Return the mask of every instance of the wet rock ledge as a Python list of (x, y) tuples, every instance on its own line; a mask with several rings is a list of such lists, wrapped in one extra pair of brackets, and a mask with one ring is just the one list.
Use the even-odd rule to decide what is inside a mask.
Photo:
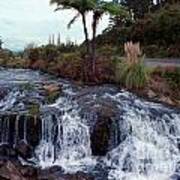
[(64, 174), (63, 169), (62, 171), (61, 167), (56, 166), (45, 169), (41, 169), (32, 165), (22, 165), (22, 164), (19, 159), (23, 159), (24, 161), (29, 162), (28, 161), (27, 158), (32, 155), (32, 148), (27, 144), (23, 141), (21, 141), (17, 146), (13, 147), (7, 144), (4, 144), (0, 146), (0, 180), (94, 180), (94, 177), (88, 174), (82, 173), (83, 172), (78, 172), (75, 174)]

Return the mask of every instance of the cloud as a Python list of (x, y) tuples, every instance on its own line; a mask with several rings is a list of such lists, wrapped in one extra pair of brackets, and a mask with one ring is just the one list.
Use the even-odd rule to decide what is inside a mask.
[[(62, 40), (64, 41), (68, 38), (81, 43), (84, 39), (80, 18), (72, 27), (70, 31), (66, 28), (68, 23), (75, 13), (74, 11), (67, 11), (55, 12), (53, 11), (55, 7), (49, 5), (49, 0), (19, 0), (17, 1), (7, 0), (5, 1), (0, 1), (0, 36), (2, 36), (5, 43), (5, 47), (9, 48), (13, 50), (18, 50), (23, 49), (25, 45), (31, 42), (35, 42), (37, 44), (43, 44), (47, 43), (48, 38), (50, 34), (57, 34), (60, 32)], [(107, 17), (105, 17), (100, 25), (99, 32), (107, 26)], [(88, 17), (88, 25), (90, 29), (91, 23), (91, 14)]]

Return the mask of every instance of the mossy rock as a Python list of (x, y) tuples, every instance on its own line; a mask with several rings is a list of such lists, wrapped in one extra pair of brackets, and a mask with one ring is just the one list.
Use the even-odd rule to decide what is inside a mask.
[(45, 103), (51, 104), (55, 102), (58, 97), (59, 97), (61, 93), (58, 91), (50, 93), (46, 96), (45, 100), (47, 102)]
[(24, 83), (26, 84), (22, 84), (20, 85), (20, 89), (29, 91), (33, 91), (35, 87), (33, 86), (35, 85), (28, 83)]
[(38, 104), (30, 104), (32, 105), (28, 105), (28, 111), (30, 115), (34, 116), (35, 115), (39, 115), (40, 113), (40, 105)]

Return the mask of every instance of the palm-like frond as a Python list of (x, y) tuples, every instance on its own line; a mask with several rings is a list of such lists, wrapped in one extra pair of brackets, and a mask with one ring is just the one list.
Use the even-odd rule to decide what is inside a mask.
[(74, 24), (74, 23), (80, 15), (80, 13), (77, 13), (73, 18), (68, 24), (67, 26), (69, 30), (70, 29), (72, 24)]
[(84, 13), (88, 11), (92, 10), (95, 5), (95, 1), (93, 0), (50, 0), (50, 3), (51, 5), (56, 4), (57, 6), (56, 11), (59, 10), (68, 9), (72, 8), (80, 12), (80, 13)]

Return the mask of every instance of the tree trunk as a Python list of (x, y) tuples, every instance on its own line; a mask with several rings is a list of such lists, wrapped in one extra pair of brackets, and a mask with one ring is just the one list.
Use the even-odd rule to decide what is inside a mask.
[(94, 77), (95, 77), (96, 71), (96, 34), (97, 26), (97, 22), (96, 18), (94, 18), (92, 28), (93, 28), (93, 32), (92, 47), (92, 72)]
[(89, 37), (86, 23), (86, 18), (84, 13), (82, 13), (82, 21), (84, 30), (85, 40), (87, 51), (88, 56), (90, 54), (90, 50)]
[(90, 51), (89, 35), (88, 32), (86, 21), (85, 13), (81, 13), (82, 17), (82, 21), (84, 30), (85, 39), (85, 43), (87, 51), (87, 57), (86, 54), (83, 58), (82, 68), (83, 72), (83, 80), (86, 81), (88, 80), (88, 76), (87, 69), (88, 66), (87, 66), (89, 62), (87, 60), (89, 59)]

